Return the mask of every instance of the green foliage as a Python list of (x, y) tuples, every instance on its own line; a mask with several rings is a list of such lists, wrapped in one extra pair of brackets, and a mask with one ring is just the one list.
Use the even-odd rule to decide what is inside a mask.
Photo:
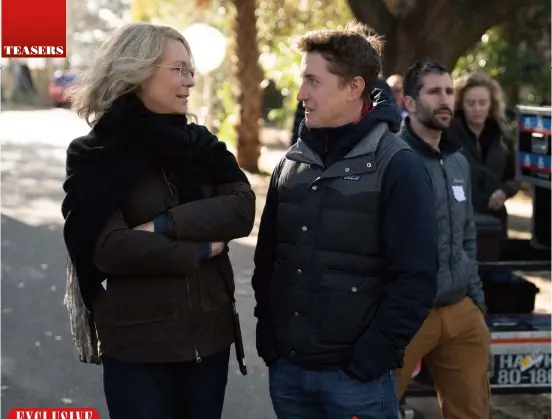
[(233, 83), (228, 80), (216, 84), (217, 84), (215, 105), (213, 111), (215, 115), (215, 125), (219, 139), (235, 146), (237, 140), (235, 126), (238, 120), (238, 114), (239, 110), (238, 105), (235, 99), (235, 95), (233, 91)]
[(182, 30), (196, 22), (205, 22), (226, 34), (230, 34), (233, 21), (233, 17), (226, 7), (229, 2), (224, 0), (210, 0), (210, 6), (204, 9), (198, 6), (196, 0), (132, 0), (131, 13), (132, 19), (136, 21), (143, 21), (166, 24), (174, 27), (179, 30)]
[(274, 51), (278, 51), (281, 41), (288, 42), (289, 38), (306, 33), (311, 30), (326, 28), (331, 29), (342, 28), (353, 16), (346, 0), (336, 0), (332, 1), (322, 0), (260, 0), (257, 10), (259, 35), (262, 44)]
[(292, 37), (285, 41), (281, 40), (276, 47), (272, 49), (267, 45), (262, 46), (261, 61), (265, 74), (266, 79), (273, 80), (277, 88), (284, 98), (282, 112), (272, 110), (269, 115), (269, 123), (276, 125), (281, 125), (285, 126), (290, 124), (297, 104), (296, 97), (300, 82), (299, 69), (301, 58), (300, 54), (294, 49), (293, 41)]
[(503, 38), (500, 29), (496, 28), (487, 32), (473, 50), (458, 60), (454, 75), (455, 76), (465, 71), (483, 71), (487, 72), (497, 79), (505, 91), (510, 106), (514, 106), (519, 102), (529, 104), (539, 104), (550, 100), (550, 59), (546, 60), (543, 56), (536, 51), (529, 48), (523, 48), (509, 43)]
[[(131, 16), (134, 21), (150, 22), (161, 15), (160, 6), (159, 8), (160, 3), (159, 3), (154, 0), (133, 0), (131, 7)], [(168, 0), (165, 4), (169, 3), (173, 3), (173, 0)]]
[(272, 110), (269, 114), (269, 119), (268, 123), (290, 129), (297, 104), (296, 97), (300, 83), (299, 71), (301, 56), (295, 49), (295, 45), (298, 38), (309, 31), (322, 28), (335, 29), (343, 28), (353, 17), (346, 0), (327, 1), (315, 0), (261, 0), (257, 9), (259, 37), (261, 48), (261, 61), (265, 74), (266, 79), (273, 80), (284, 98), (284, 104), (282, 110)]
[(538, 0), (533, 6), (522, 10), (509, 21), (498, 27), (492, 28), (482, 37), (480, 42), (469, 52), (458, 60), (454, 75), (457, 75), (464, 71), (486, 71), (498, 80), (505, 92), (509, 107), (513, 107), (517, 104), (535, 104), (550, 103), (550, 71), (551, 67), (550, 54), (550, 0)]

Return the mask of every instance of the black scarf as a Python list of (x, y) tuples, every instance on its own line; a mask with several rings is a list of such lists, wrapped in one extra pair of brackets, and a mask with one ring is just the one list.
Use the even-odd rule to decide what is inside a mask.
[(199, 184), (219, 184), (229, 182), (248, 182), (247, 177), (240, 169), (234, 157), (218, 139), (203, 126), (188, 124), (185, 116), (156, 114), (147, 110), (135, 94), (131, 93), (119, 97), (108, 112), (102, 116), (88, 135), (74, 140), (68, 148), (66, 166), (67, 177), (63, 185), (66, 195), (62, 205), (62, 213), (65, 220), (64, 237), (69, 256), (75, 269), (84, 302), (91, 311), (91, 299), (106, 276), (95, 267), (92, 260), (95, 243), (108, 218), (122, 205), (135, 185), (148, 171), (162, 168), (172, 175), (171, 180), (178, 192), (180, 204), (204, 198)]

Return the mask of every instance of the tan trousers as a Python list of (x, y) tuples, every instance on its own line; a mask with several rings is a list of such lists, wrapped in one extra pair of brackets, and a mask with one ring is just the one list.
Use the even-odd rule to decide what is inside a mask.
[(400, 399), (410, 381), (414, 368), (422, 358), (434, 382), (443, 419), (489, 419), (490, 411), (490, 386), (488, 376), (488, 368), (490, 353), (490, 334), (483, 315), (471, 299), (466, 297), (455, 305), (432, 309), (427, 319), (406, 349), (403, 368), (396, 370), (397, 390)]

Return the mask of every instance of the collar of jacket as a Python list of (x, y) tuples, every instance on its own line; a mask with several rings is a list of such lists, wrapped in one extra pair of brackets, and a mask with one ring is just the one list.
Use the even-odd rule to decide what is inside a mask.
[(483, 130), (478, 138), (471, 130), (468, 125), (463, 111), (456, 111), (454, 119), (451, 123), (450, 127), (447, 131), (453, 138), (465, 147), (472, 153), (480, 158), (481, 158), (481, 149), (483, 144), (486, 143), (489, 148), (494, 144), (500, 144), (503, 148), (508, 149), (508, 141), (506, 136), (502, 131), (498, 123), (493, 118), (487, 118)]
[(427, 156), (439, 159), (460, 151), (462, 149), (462, 145), (451, 136), (448, 134), (447, 130), (443, 130), (439, 146), (439, 150), (434, 149), (417, 135), (412, 129), (409, 115), (403, 120), (399, 134), (403, 140), (405, 140), (416, 152), (421, 153)]
[[(389, 129), (388, 123), (383, 122), (378, 124), (354, 146), (352, 150), (341, 159), (352, 159), (358, 157), (372, 155), (373, 157), (381, 139)], [(302, 163), (316, 165), (324, 167), (324, 164), (321, 157), (310, 148), (307, 143), (299, 138), (296, 144), (290, 148), (286, 155), (288, 159)], [(375, 164), (375, 161), (371, 163)]]

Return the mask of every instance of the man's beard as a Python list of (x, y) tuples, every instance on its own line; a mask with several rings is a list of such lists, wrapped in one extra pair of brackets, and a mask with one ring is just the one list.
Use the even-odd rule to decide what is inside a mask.
[[(435, 111), (436, 112), (431, 112), (425, 109), (423, 110), (423, 114), (418, 117), (419, 121), (425, 126), (430, 129), (440, 131), (444, 131), (450, 126), (451, 120), (450, 118), (448, 121), (444, 122), (440, 121), (435, 113), (445, 110), (441, 108)], [(452, 111), (451, 113), (451, 117), (452, 119)]]

